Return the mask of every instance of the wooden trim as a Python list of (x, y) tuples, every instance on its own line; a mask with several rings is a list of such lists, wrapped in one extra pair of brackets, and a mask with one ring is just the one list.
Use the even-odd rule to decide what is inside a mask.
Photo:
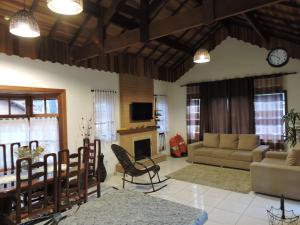
[[(32, 87), (12, 86), (0, 85), (0, 97), (2, 92), (4, 95), (11, 94), (14, 96), (26, 95), (30, 95), (37, 96), (37, 97), (41, 96), (41, 99), (45, 99), (45, 97), (50, 98), (54, 96), (58, 99), (59, 110), (59, 114), (46, 114), (40, 115), (31, 113), (30, 111), (28, 115), (24, 115), (24, 118), (28, 117), (29, 114), (30, 116), (31, 117), (38, 117), (36, 116), (43, 117), (58, 116), (59, 118), (58, 123), (59, 121), (59, 134), (60, 148), (63, 149), (67, 149), (68, 147), (67, 124), (67, 118), (66, 95), (66, 90), (64, 89), (42, 88), (36, 87)], [(5, 116), (1, 116), (1, 117), (6, 118), (10, 118), (19, 117), (21, 116), (12, 115), (10, 115), (6, 117)], [(28, 107), (33, 108), (31, 107), (27, 103)]]

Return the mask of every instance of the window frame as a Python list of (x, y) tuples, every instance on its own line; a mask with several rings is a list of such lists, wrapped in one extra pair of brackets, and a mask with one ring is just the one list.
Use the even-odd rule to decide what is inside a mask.
[[(4, 115), (0, 115), (0, 119), (15, 118), (27, 118), (29, 119), (33, 117), (57, 117), (59, 125), (59, 143), (60, 149), (68, 149), (67, 130), (67, 125), (66, 102), (66, 90), (64, 89), (37, 88), (33, 87), (10, 86), (0, 85), (0, 99), (15, 99), (17, 100), (25, 98), (26, 102), (26, 114), (22, 115)], [(46, 105), (46, 98), (47, 99), (58, 99), (58, 114), (47, 114), (46, 107), (45, 104), (45, 114), (33, 114), (32, 102), (34, 98), (44, 99)], [(10, 100), (9, 102), (9, 114), (10, 114)]]
[[(283, 90), (279, 91), (275, 91), (263, 93), (254, 94), (256, 95), (271, 94), (279, 94), (279, 93), (284, 95), (284, 104), (285, 102), (284, 110), (284, 114), (283, 112), (284, 116), (288, 111), (288, 95), (287, 90)], [(284, 133), (284, 135), (288, 134), (285, 132), (287, 132), (286, 130), (286, 126), (283, 122), (282, 124)], [(256, 124), (255, 123), (255, 128), (256, 128)], [(256, 129), (255, 130), (255, 135), (256, 133)], [(255, 104), (255, 100), (253, 103)], [(255, 122), (255, 117), (254, 120)]]

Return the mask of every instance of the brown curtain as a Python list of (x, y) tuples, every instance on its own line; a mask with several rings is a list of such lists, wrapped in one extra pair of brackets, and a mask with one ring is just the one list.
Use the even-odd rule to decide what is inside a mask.
[(255, 127), (256, 133), (260, 135), (262, 143), (270, 145), (272, 149), (278, 149), (283, 148), (283, 144), (284, 126), (282, 122), (282, 118), (286, 111), (286, 96), (283, 90), (282, 81), (282, 77), (273, 77), (269, 78), (265, 78), (255, 79), (254, 86), (255, 84)]
[(251, 134), (255, 132), (254, 117), (254, 83), (252, 78), (243, 78), (241, 79), (237, 79), (229, 80), (228, 83), (230, 91), (229, 103), (230, 113), (230, 121), (231, 133), (246, 134)]
[[(187, 117), (188, 133), (188, 139), (189, 143), (201, 140), (205, 132), (220, 133), (254, 133), (254, 87), (252, 78), (243, 78), (241, 79), (236, 79), (211, 82), (200, 83), (196, 85), (188, 86), (187, 91), (187, 105), (188, 111), (192, 108), (191, 106), (196, 104), (194, 99), (199, 99), (198, 104), (200, 101), (200, 113), (196, 116), (188, 112)], [(193, 125), (197, 124), (197, 133), (199, 129), (198, 135), (193, 134), (191, 127), (193, 127), (195, 132), (195, 127), (189, 125)]]
[(187, 142), (190, 143), (196, 142), (200, 140), (200, 114), (201, 116), (200, 109), (200, 90), (199, 86), (193, 86), (187, 88), (187, 138)]

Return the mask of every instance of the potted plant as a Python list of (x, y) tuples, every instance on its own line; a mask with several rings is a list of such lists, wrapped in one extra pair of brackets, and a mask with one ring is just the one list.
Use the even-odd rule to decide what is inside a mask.
[(284, 141), (288, 143), (290, 143), (290, 147), (293, 148), (297, 143), (298, 139), (298, 135), (300, 132), (300, 128), (299, 124), (300, 120), (300, 113), (294, 111), (296, 110), (292, 109), (291, 110), (291, 111), (287, 113), (287, 114), (283, 116), (282, 120), (285, 125), (285, 130)]
[[(43, 154), (44, 150), (44, 148), (40, 146), (36, 147), (35, 149), (31, 149), (27, 146), (23, 146), (17, 149), (16, 155), (18, 159), (23, 158), (31, 158), (33, 162), (37, 162), (38, 161), (40, 156)], [(23, 165), (24, 168), (28, 166), (29, 165)]]

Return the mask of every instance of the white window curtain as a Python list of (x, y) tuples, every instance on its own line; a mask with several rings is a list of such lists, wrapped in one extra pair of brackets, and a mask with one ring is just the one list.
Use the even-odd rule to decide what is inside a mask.
[(168, 100), (167, 96), (156, 96), (157, 112), (159, 114), (158, 118), (159, 117), (158, 125), (159, 127), (158, 131), (162, 133), (166, 133), (169, 131), (168, 114)]
[(40, 118), (30, 118), (30, 140), (37, 140), (39, 141), (39, 145), (45, 148), (46, 153), (58, 152), (60, 148), (59, 147), (59, 128), (58, 119), (55, 117), (42, 117)]
[[(29, 123), (27, 118), (20, 118), (16, 119), (1, 119), (0, 122), (0, 144), (5, 144), (6, 146), (6, 152), (7, 166), (10, 167), (11, 158), (10, 157), (10, 145), (11, 143), (20, 142), (22, 146), (23, 145), (27, 145), (28, 144), (29, 134)], [(3, 158), (3, 154), (1, 151), (0, 156), (0, 168), (4, 168)]]
[(106, 168), (108, 175), (113, 174), (115, 170), (115, 166), (117, 162), (116, 158), (113, 153), (110, 146), (115, 141), (117, 136), (116, 129), (116, 109), (117, 111), (116, 102), (116, 92), (114, 91), (98, 90), (94, 90), (94, 110), (95, 132), (95, 137), (101, 140), (102, 153), (104, 154), (104, 164)]
[[(11, 161), (9, 152), (11, 143), (20, 142), (22, 146), (28, 145), (29, 141), (34, 140), (39, 141), (39, 145), (45, 148), (46, 153), (55, 152), (59, 152), (59, 127), (57, 118), (30, 118), (29, 121), (28, 118), (21, 118), (13, 119), (4, 119), (0, 120), (0, 144), (6, 144), (6, 150), (7, 166), (10, 167), (10, 161)], [(0, 156), (0, 168), (3, 168), (3, 155), (1, 151)]]

